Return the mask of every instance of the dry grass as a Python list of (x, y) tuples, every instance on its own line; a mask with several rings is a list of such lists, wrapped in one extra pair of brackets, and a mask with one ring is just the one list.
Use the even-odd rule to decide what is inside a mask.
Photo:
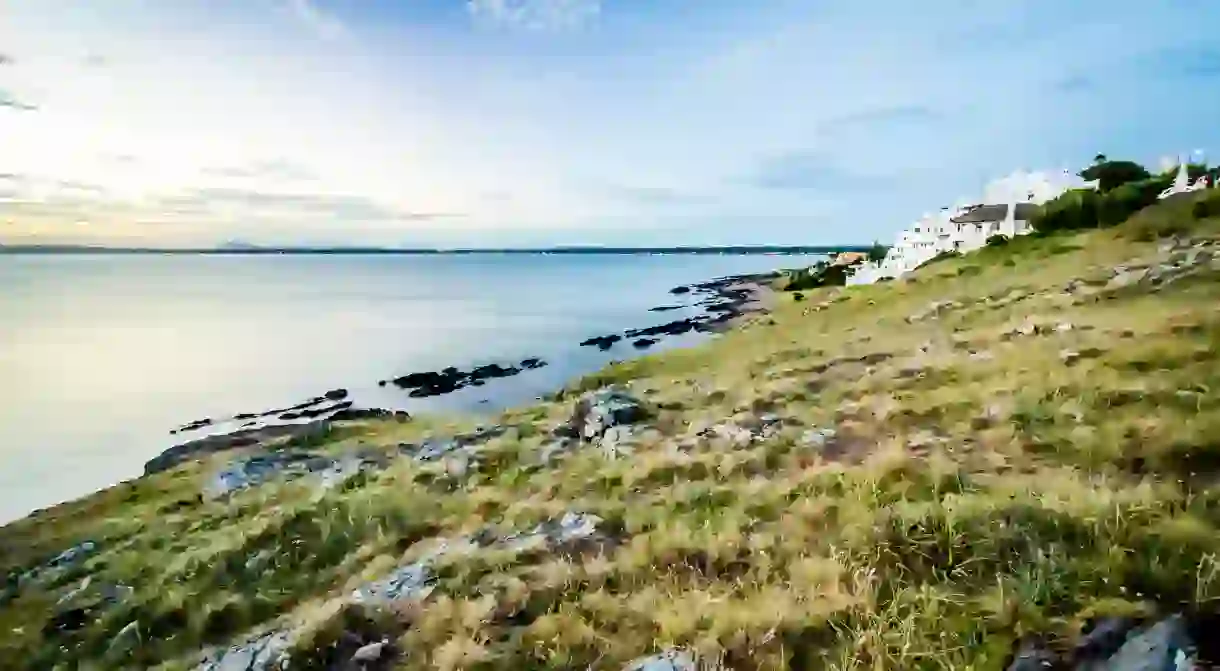
[[(1031, 632), (1067, 640), (1097, 614), (1178, 610), (1212, 613), (1219, 597), (1220, 493), (1213, 485), (1220, 461), (1220, 310), (1220, 269), (1151, 290), (1147, 287), (1072, 297), (1062, 290), (1071, 280), (1104, 281), (1115, 264), (1157, 257), (1159, 233), (1218, 238), (1220, 222), (1189, 220), (1190, 204), (1174, 202), (1145, 211), (1123, 227), (1066, 237), (1032, 238), (928, 266), (907, 280), (866, 287), (818, 290), (705, 345), (622, 364), (575, 383), (554, 401), (505, 413), (513, 431), (489, 444), (482, 466), (460, 477), (405, 460), (320, 497), (308, 481), (272, 484), (216, 502), (196, 499), (207, 465), (193, 465), (113, 488), (0, 529), (1, 567), (11, 578), (82, 540), (95, 540), (100, 550), (79, 566), (46, 572), (0, 599), (0, 668), (178, 668), (191, 663), (201, 646), (231, 642), (276, 626), (298, 632), (295, 668), (323, 668), (338, 656), (346, 631), (396, 642), (396, 666), (405, 669), (620, 668), (633, 658), (677, 645), (736, 669), (1001, 669), (1015, 641)], [(437, 588), (426, 601), (381, 612), (348, 604), (351, 589), (418, 555), (430, 539), (474, 532), (485, 526), (520, 531), (570, 510), (597, 514), (610, 538), (597, 547), (562, 553), (488, 550), (439, 562)], [(658, 408), (633, 457), (611, 461), (589, 451), (544, 469), (535, 465), (547, 432), (567, 416), (575, 391), (623, 383)], [(60, 633), (46, 627), (58, 599), (89, 574), (93, 583), (134, 586), (131, 597), (89, 611), (80, 629)], [(744, 446), (698, 436), (700, 427), (769, 412), (791, 420), (776, 436)], [(466, 426), (438, 420), (429, 425), (366, 424), (330, 447), (381, 445)], [(801, 441), (812, 427), (834, 428), (837, 437), (820, 450)], [(907, 323), (932, 301), (959, 301), (937, 318)], [(1004, 334), (1031, 318), (1047, 326), (1048, 333), (1013, 338)], [(112, 644), (135, 621), (140, 645)], [(1065, 366), (1063, 349), (1082, 355)]]

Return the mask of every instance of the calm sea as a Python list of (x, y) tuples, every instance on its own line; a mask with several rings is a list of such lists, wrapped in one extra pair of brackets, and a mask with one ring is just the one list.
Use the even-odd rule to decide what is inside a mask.
[[(71, 499), (141, 473), (143, 462), (182, 439), (168, 431), (192, 420), (284, 407), (337, 387), (350, 389), (358, 406), (399, 408), (414, 412), (434, 410), (487, 411), (530, 400), (610, 361), (635, 355), (629, 344), (604, 353), (576, 345), (587, 337), (670, 321), (695, 310), (651, 314), (647, 308), (680, 302), (668, 294), (670, 287), (726, 275), (812, 264), (816, 257), (741, 256), (487, 255), (454, 256), (134, 256), (128, 255), (0, 256), (0, 521), (15, 519), (36, 508)], [(544, 358), (550, 366), (435, 399), (412, 399), (393, 387), (378, 388), (376, 381), (414, 371), (518, 361), (531, 355)], [(659, 348), (690, 344), (691, 337), (664, 339)]]

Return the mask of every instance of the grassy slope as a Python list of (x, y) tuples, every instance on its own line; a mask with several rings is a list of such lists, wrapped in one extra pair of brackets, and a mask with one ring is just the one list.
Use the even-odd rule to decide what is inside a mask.
[[(739, 668), (1001, 668), (1015, 638), (1034, 631), (1069, 638), (1095, 613), (1215, 608), (1220, 491), (1210, 485), (1220, 461), (1220, 286), (1218, 269), (1153, 292), (1141, 287), (1075, 303), (1061, 291), (1071, 279), (1105, 279), (1116, 263), (1159, 255), (1152, 233), (1187, 227), (1189, 202), (1158, 205), (1116, 229), (1016, 243), (928, 266), (907, 282), (817, 291), (706, 345), (631, 361), (579, 382), (572, 391), (620, 381), (661, 409), (635, 457), (609, 462), (589, 451), (546, 471), (528, 468), (546, 432), (569, 413), (570, 398), (506, 414), (517, 430), (491, 444), (489, 464), (460, 480), (405, 462), (317, 500), (302, 482), (268, 486), (219, 502), (196, 501), (205, 466), (193, 465), (117, 487), (0, 529), (0, 573), (42, 561), (84, 538), (99, 541), (102, 550), (78, 568), (50, 574), (0, 607), (0, 667), (127, 668), (187, 665), (200, 644), (231, 641), (281, 619), (302, 633), (302, 663), (355, 621), (343, 598), (357, 585), (390, 569), (422, 539), (474, 530), (485, 523), (516, 530), (571, 509), (596, 513), (621, 541), (603, 554), (516, 556), (481, 554), (442, 567), (440, 588), (425, 604), (371, 617), (361, 625), (400, 635), (402, 668), (612, 668), (668, 645), (690, 646)], [(136, 587), (135, 596), (99, 612), (83, 631), (57, 639), (41, 634), (55, 600), (86, 576)], [(772, 439), (741, 448), (694, 436), (700, 426), (771, 411), (800, 421)], [(438, 419), (430, 424), (368, 424), (347, 430), (332, 448), (396, 442), (424, 432), (452, 430)], [(1028, 317), (1075, 326), (1071, 331), (1005, 340), (1003, 332)], [(907, 323), (905, 318), (944, 298), (962, 302), (936, 319)], [(799, 439), (815, 425), (839, 432), (823, 454)], [(109, 643), (132, 620), (145, 643), (133, 652)], [(1189, 224), (1193, 237), (1220, 239), (1220, 220)], [(846, 359), (875, 352), (893, 357), (870, 365)], [(1060, 363), (1064, 348), (1086, 353), (1074, 366)]]

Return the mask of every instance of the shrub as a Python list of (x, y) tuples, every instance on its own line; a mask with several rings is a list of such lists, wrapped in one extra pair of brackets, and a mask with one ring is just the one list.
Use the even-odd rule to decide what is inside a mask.
[[(1100, 192), (1105, 193), (1125, 184), (1147, 179), (1151, 176), (1145, 168), (1138, 164), (1130, 161), (1115, 161), (1101, 160), (1080, 173), (1081, 178), (1088, 180), (1098, 180)], [(1101, 156), (1097, 158), (1105, 158)]]
[(1034, 217), (1031, 223), (1035, 230), (1042, 233), (1050, 233), (1055, 231), (1093, 228), (1097, 227), (1097, 214), (1099, 195), (1090, 189), (1071, 190), (1044, 204)]
[(1206, 200), (1202, 200), (1195, 203), (1192, 207), (1192, 217), (1195, 219), (1205, 219), (1211, 216), (1209, 201)]
[(1106, 193), (1097, 193), (1090, 190), (1072, 190), (1044, 204), (1032, 221), (1033, 229), (1042, 234), (1065, 230), (1075, 230), (1118, 225), (1146, 207), (1157, 202), (1157, 196), (1172, 183), (1172, 173), (1123, 184)]
[(986, 242), (986, 246), (991, 247), (1001, 247), (1005, 246), (1010, 242), (1010, 238), (1008, 236), (1001, 234), (993, 235), (987, 238)]

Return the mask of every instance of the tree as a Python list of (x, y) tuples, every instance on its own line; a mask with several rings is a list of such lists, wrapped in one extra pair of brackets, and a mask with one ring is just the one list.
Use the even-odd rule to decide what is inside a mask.
[(1098, 164), (1107, 162), (1107, 155), (1098, 153), (1094, 158), (1094, 164)]
[[(1099, 181), (1099, 190), (1104, 193), (1124, 184), (1146, 179), (1151, 176), (1145, 168), (1138, 164), (1130, 161), (1114, 161), (1104, 160), (1096, 163), (1078, 174), (1084, 179), (1091, 181), (1095, 180)], [(1097, 157), (1104, 159), (1104, 154)]]
[(875, 240), (872, 246), (867, 253), (868, 262), (878, 263), (883, 262), (890, 248), (877, 242)]

